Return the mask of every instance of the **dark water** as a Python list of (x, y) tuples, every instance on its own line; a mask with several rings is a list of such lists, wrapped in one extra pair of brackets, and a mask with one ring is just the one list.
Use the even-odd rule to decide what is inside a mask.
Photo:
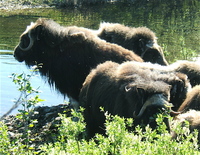
[[(53, 19), (63, 25), (74, 25), (86, 27), (93, 29), (97, 29), (100, 22), (108, 22), (121, 23), (130, 26), (138, 27), (139, 26), (146, 26), (155, 32), (158, 38), (158, 42), (164, 49), (165, 56), (169, 62), (173, 62), (179, 59), (194, 59), (200, 52), (200, 4), (199, 0), (171, 0), (167, 1), (161, 0), (153, 0), (151, 1), (141, 1), (134, 4), (126, 4), (122, 3), (116, 5), (112, 4), (106, 5), (104, 4), (96, 6), (90, 6), (78, 8), (52, 9), (30, 9), (13, 12), (0, 11), (0, 48), (1, 52), (0, 59), (0, 65), (1, 86), (0, 90), (1, 96), (0, 105), (1, 103), (0, 115), (12, 106), (13, 102), (11, 100), (18, 97), (19, 93), (16, 91), (16, 87), (8, 76), (14, 72), (16, 73), (29, 72), (27, 68), (22, 64), (15, 61), (12, 55), (8, 55), (5, 53), (10, 53), (18, 43), (20, 34), (26, 29), (26, 26), (35, 21), (40, 17), (49, 18)], [(58, 95), (55, 91), (51, 91), (48, 85), (39, 77), (34, 77), (33, 82), (32, 82), (36, 87), (41, 85), (41, 89), (44, 93), (41, 94), (41, 98), (48, 100), (42, 103), (45, 105), (51, 105), (61, 103), (63, 100), (62, 96)]]

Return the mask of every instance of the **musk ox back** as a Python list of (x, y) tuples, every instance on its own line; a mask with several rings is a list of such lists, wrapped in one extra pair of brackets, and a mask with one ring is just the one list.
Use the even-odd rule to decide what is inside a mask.
[(76, 100), (78, 100), (79, 91), (86, 77), (89, 73), (91, 69), (95, 67), (100, 63), (110, 60), (119, 63), (126, 61), (138, 61), (142, 62), (143, 60), (138, 56), (131, 51), (125, 49), (117, 45), (112, 44), (107, 42), (100, 39), (88, 29), (74, 26), (69, 27), (65, 27), (61, 26), (57, 23), (52, 20), (45, 19), (39, 18), (36, 22), (27, 27), (26, 31), (21, 35), (19, 45), (15, 48), (14, 53), (15, 58), (20, 62), (25, 61), (26, 66), (41, 65), (38, 69), (42, 76), (46, 77), (51, 86), (53, 86), (57, 89), (63, 94), (68, 96)]
[(126, 62), (121, 65), (113, 62), (108, 61), (102, 64), (98, 65), (96, 69), (93, 69), (87, 77), (85, 81), (81, 90), (80, 95), (79, 101), (81, 106), (85, 108), (84, 114), (85, 120), (87, 124), (87, 128), (88, 136), (91, 137), (96, 133), (105, 133), (104, 122), (105, 124), (105, 117), (103, 112), (101, 112), (99, 108), (102, 107), (112, 115), (118, 115), (122, 117), (130, 118), (134, 118), (134, 126), (140, 124), (149, 124), (152, 128), (156, 128), (156, 121), (151, 119), (156, 113), (166, 109), (165, 105), (167, 106), (169, 105), (170, 97), (171, 90), (178, 88), (179, 83), (183, 79), (179, 79), (179, 75), (173, 72), (169, 72), (163, 73), (158, 70), (154, 70), (144, 65), (146, 63), (132, 62)]
[(99, 30), (97, 31), (97, 35), (101, 38), (109, 42), (118, 44), (125, 48), (133, 51), (138, 55), (142, 57), (145, 62), (157, 63), (163, 65), (168, 65), (167, 61), (165, 59), (162, 49), (157, 43), (157, 37), (156, 37), (154, 32), (153, 32), (149, 29), (145, 27), (137, 27), (139, 28), (128, 27), (120, 24), (106, 23), (101, 23), (100, 26)]

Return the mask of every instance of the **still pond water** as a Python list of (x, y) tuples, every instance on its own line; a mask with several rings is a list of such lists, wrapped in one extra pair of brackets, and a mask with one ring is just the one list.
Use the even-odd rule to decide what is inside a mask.
[[(163, 47), (166, 58), (170, 63), (180, 59), (196, 59), (196, 61), (200, 63), (196, 56), (200, 54), (200, 3), (198, 0), (166, 1), (155, 0), (136, 4), (121, 4), (115, 5), (111, 4), (107, 5), (103, 4), (102, 5), (77, 8), (53, 9), (30, 9), (11, 12), (0, 10), (0, 116), (9, 110), (12, 106), (14, 104), (12, 100), (19, 98), (19, 93), (16, 88), (16, 86), (9, 77), (13, 73), (23, 73), (30, 74), (30, 72), (23, 63), (19, 63), (13, 58), (12, 53), (14, 48), (18, 43), (20, 34), (26, 29), (26, 26), (35, 21), (40, 17), (49, 18), (53, 19), (63, 25), (74, 25), (81, 26), (93, 29), (97, 29), (100, 22), (108, 22), (121, 23), (130, 26), (138, 27), (139, 26), (146, 26), (155, 32), (158, 38), (158, 43)], [(41, 92), (40, 98), (47, 100), (41, 104), (47, 106), (63, 103), (64, 100), (62, 96), (54, 90), (49, 87), (40, 76), (35, 76), (31, 81), (34, 88), (40, 87)], [(16, 109), (13, 113), (17, 113)]]

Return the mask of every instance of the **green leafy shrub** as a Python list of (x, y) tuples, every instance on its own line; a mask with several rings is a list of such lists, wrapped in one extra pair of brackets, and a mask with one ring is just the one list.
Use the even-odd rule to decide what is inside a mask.
[[(131, 119), (127, 119), (116, 116), (106, 115), (107, 118), (106, 123), (106, 132), (107, 136), (105, 136), (98, 134), (92, 139), (88, 141), (85, 140), (84, 137), (79, 137), (84, 131), (84, 127), (85, 125), (81, 115), (77, 114), (81, 117), (78, 122), (74, 122), (71, 118), (62, 116), (62, 123), (60, 129), (60, 140), (54, 144), (50, 143), (43, 146), (41, 148), (45, 153), (43, 154), (53, 154), (57, 155), (62, 154), (114, 154), (119, 155), (136, 154), (152, 154), (156, 155), (177, 154), (198, 154), (197, 133), (190, 134), (189, 132), (183, 132), (186, 130), (178, 126), (176, 130), (182, 134), (179, 134), (176, 140), (172, 140), (171, 135), (166, 131), (166, 126), (163, 122), (163, 115), (158, 115), (157, 121), (159, 125), (156, 131), (147, 126), (144, 132), (139, 125), (134, 132), (127, 131), (126, 126), (130, 126), (133, 120)], [(181, 138), (181, 141), (177, 141)]]

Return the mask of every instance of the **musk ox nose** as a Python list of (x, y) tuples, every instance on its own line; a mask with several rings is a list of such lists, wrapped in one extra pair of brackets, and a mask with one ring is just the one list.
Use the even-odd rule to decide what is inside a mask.
[(20, 62), (23, 62), (24, 60), (24, 52), (20, 50), (19, 46), (16, 46), (14, 50), (14, 51), (13, 55), (16, 60)]

